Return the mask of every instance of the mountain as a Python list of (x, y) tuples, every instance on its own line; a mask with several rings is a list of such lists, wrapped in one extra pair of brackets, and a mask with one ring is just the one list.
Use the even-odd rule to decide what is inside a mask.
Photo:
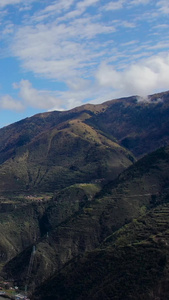
[[(78, 232), (81, 231), (81, 239), (83, 236), (83, 245), (89, 241), (89, 228), (92, 236), (90, 241), (91, 245), (98, 237), (98, 232), (100, 231), (98, 246), (90, 250), (89, 245), (86, 249), (85, 253), (79, 252), (58, 271), (40, 287), (36, 289), (33, 299), (45, 299), (49, 300), (54, 298), (58, 300), (70, 299), (71, 300), (95, 299), (141, 300), (168, 299), (169, 261), (169, 219), (168, 215), (169, 209), (169, 192), (168, 188), (169, 172), (168, 166), (169, 160), (169, 147), (158, 150), (142, 159), (123, 173), (117, 181), (110, 184), (96, 197), (95, 202), (90, 204), (90, 210), (88, 207), (88, 216), (79, 216), (73, 221), (76, 225), (69, 222), (65, 227), (69, 228), (69, 233), (78, 228)], [(126, 225), (122, 226), (118, 222), (125, 223), (124, 214), (126, 218), (133, 213), (134, 219)], [(147, 182), (148, 177), (154, 183), (160, 183), (154, 186)], [(102, 237), (103, 228), (106, 232), (107, 238)], [(66, 244), (67, 252), (71, 252), (71, 248)], [(80, 239), (76, 231), (76, 242)], [(82, 232), (82, 225), (87, 228)], [(86, 224), (90, 222), (89, 227)], [(116, 224), (116, 231), (114, 224)]]
[(94, 125), (98, 128), (114, 136), (121, 145), (127, 148), (138, 158), (159, 148), (164, 145), (168, 144), (169, 139), (169, 135), (168, 128), (169, 122), (168, 118), (169, 112), (169, 92), (165, 92), (163, 93), (156, 94), (143, 98), (136, 96), (119, 99), (113, 101), (109, 101), (104, 103), (104, 110), (96, 115), (95, 115), (88, 120), (89, 123)]
[(98, 248), (76, 258), (71, 261), (58, 273), (51, 278), (42, 286), (36, 290), (33, 299), (46, 299), (67, 300), (65, 299), (76, 300), (82, 300), (87, 298), (93, 300), (106, 299), (131, 300), (149, 300), (160, 299), (167, 300), (169, 289), (168, 285), (169, 277), (169, 222), (168, 214), (169, 212), (169, 203), (152, 210), (151, 212), (123, 227), (112, 235)]
[(1, 198), (0, 209), (0, 264), (2, 265), (4, 264), (26, 248), (36, 240), (41, 234), (41, 229), (39, 225), (39, 221), (42, 217), (45, 210), (45, 204), (44, 207), (39, 207), (38, 203), (27, 203), (15, 200), (16, 201), (2, 201)]
[[(6, 135), (4, 134), (0, 143), (1, 148), (3, 143), (3, 148), (0, 154), (2, 161), (0, 168), (0, 188), (1, 192), (27, 192), (38, 191), (49, 192), (63, 188), (76, 183), (89, 182), (93, 180), (100, 179), (105, 180), (110, 177), (114, 178), (134, 161), (132, 154), (121, 146), (111, 138), (107, 137), (105, 133), (95, 129), (79, 119), (75, 119), (63, 122), (58, 125), (54, 126), (49, 122), (47, 130), (41, 115), (39, 118), (42, 132), (40, 134), (37, 124), (34, 126), (36, 118), (12, 125), (8, 128)], [(14, 131), (18, 132), (13, 136)], [(4, 137), (7, 140), (5, 145)]]
[[(109, 183), (99, 191), (93, 194), (93, 199), (83, 200), (80, 206), (75, 210), (62, 222), (54, 223), (52, 215), (57, 216), (54, 204), (46, 210), (45, 217), (48, 232), (48, 236), (44, 235), (36, 244), (36, 252), (34, 258), (34, 263), (29, 281), (29, 288), (32, 289), (39, 285), (46, 280), (55, 273), (54, 281), (47, 283), (46, 292), (42, 289), (42, 293), (40, 292), (41, 288), (36, 293), (40, 299), (47, 296), (50, 285), (53, 284), (53, 294), (59, 294), (55, 280), (57, 281), (58, 272), (66, 267), (71, 260), (86, 252), (95, 251), (104, 241), (109, 236), (116, 232), (126, 224), (129, 224), (132, 220), (148, 214), (160, 205), (168, 205), (169, 193), (168, 187), (169, 173), (168, 165), (169, 159), (169, 146), (158, 150), (140, 160), (121, 174), (118, 179)], [(25, 283), (27, 279), (27, 272), (30, 260), (31, 249), (28, 248), (6, 264), (3, 270), (8, 276), (13, 278), (21, 284)], [(126, 244), (130, 239), (126, 233), (120, 240), (121, 244), (118, 246), (121, 247), (126, 236)], [(74, 270), (74, 266), (71, 265), (70, 270)], [(95, 270), (91, 269), (91, 274), (95, 273)], [(107, 244), (105, 252), (109, 250)], [(76, 289), (76, 282), (72, 287)], [(144, 230), (150, 230), (145, 226)], [(103, 274), (99, 270), (102, 279)], [(61, 279), (59, 279), (60, 285), (62, 285)], [(88, 266), (93, 265), (90, 261)], [(68, 196), (72, 197), (70, 191)], [(140, 236), (145, 236), (143, 232)], [(81, 270), (81, 274), (86, 273)], [(73, 273), (70, 278), (74, 278)], [(69, 294), (64, 294), (69, 298)], [(98, 260), (95, 264), (99, 264)], [(65, 279), (67, 283), (69, 279)], [(133, 230), (131, 231), (134, 236)], [(67, 291), (69, 293), (69, 287)]]
[[(136, 96), (109, 101), (99, 105), (87, 104), (69, 111), (59, 112), (50, 112), (37, 115), (0, 129), (0, 253), (1, 275), (2, 279), (12, 279), (21, 286), (27, 285), (30, 293), (35, 292), (33, 297), (37, 299), (50, 298), (57, 294), (58, 299), (85, 299), (87, 290), (91, 300), (115, 297), (112, 299), (124, 299), (124, 295), (120, 291), (120, 285), (124, 286), (124, 292), (128, 299), (137, 299), (131, 287), (133, 280), (132, 273), (137, 274), (135, 266), (141, 267), (141, 261), (139, 257), (145, 258), (144, 263), (145, 267), (140, 272), (137, 280), (134, 284), (134, 289), (144, 298), (149, 300), (148, 295), (158, 295), (159, 291), (154, 288), (153, 281), (157, 287), (157, 281), (167, 283), (167, 259), (160, 243), (154, 243), (152, 238), (154, 226), (159, 228), (156, 231), (157, 236), (162, 234), (163, 213), (165, 217), (164, 225), (167, 229), (168, 189), (169, 173), (168, 169), (169, 157), (169, 147), (158, 148), (168, 143), (169, 135), (168, 127), (169, 101), (169, 91), (142, 99)], [(138, 288), (143, 280), (146, 291)], [(152, 242), (145, 247), (145, 237)], [(111, 276), (116, 285), (110, 285)], [(118, 274), (119, 262), (122, 261), (121, 268)], [(137, 244), (139, 239), (141, 244), (140, 249)], [(91, 272), (87, 279), (83, 276)], [(81, 274), (77, 279), (76, 271)], [(148, 284), (144, 282), (145, 275), (147, 279)], [(123, 278), (122, 273), (129, 274)], [(152, 224), (148, 228), (152, 216)], [(151, 255), (153, 259), (149, 262)], [(60, 288), (58, 284), (60, 279)]]
[(20, 195), (14, 197), (10, 200), (1, 197), (0, 208), (0, 259), (1, 266), (27, 248), (32, 249), (32, 245), (47, 235), (46, 233), (64, 222), (72, 215), (79, 211), (86, 203), (91, 201), (95, 194), (99, 192), (101, 188), (99, 184), (76, 184), (58, 192), (52, 198), (51, 195), (35, 196)]
[(137, 158), (141, 157), (168, 143), (169, 139), (168, 127), (169, 123), (168, 117), (169, 111), (169, 92), (165, 92), (158, 94), (152, 95), (145, 99), (140, 98), (136, 96), (109, 101), (98, 105), (87, 104), (69, 111), (57, 112), (57, 111), (40, 114), (0, 129), (0, 188), (1, 192), (37, 192), (37, 191), (50, 192), (76, 183), (89, 182), (98, 179), (106, 180), (113, 179), (122, 171), (135, 161), (133, 155)]

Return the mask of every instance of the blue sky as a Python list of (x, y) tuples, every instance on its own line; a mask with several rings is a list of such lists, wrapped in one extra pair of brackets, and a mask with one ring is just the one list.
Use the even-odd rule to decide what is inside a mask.
[(93, 103), (101, 103), (108, 100), (125, 96), (138, 95), (145, 97), (149, 94), (162, 91), (169, 90), (169, 0), (82, 0), (0, 0), (0, 127), (4, 126), (43, 111), (60, 110), (70, 109), (88, 102)]

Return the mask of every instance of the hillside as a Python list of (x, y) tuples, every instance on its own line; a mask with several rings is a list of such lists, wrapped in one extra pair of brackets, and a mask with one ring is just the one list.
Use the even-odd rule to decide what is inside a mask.
[(155, 209), (148, 213), (143, 217), (133, 221), (109, 237), (101, 247), (86, 253), (82, 256), (74, 259), (60, 271), (60, 273), (54, 276), (35, 292), (33, 299), (51, 299), (64, 300), (68, 299), (73, 300), (94, 299), (139, 300), (149, 300), (160, 299), (167, 300), (169, 290), (168, 286), (169, 274), (169, 229), (169, 220), (168, 216), (169, 210), (169, 203)]
[(169, 122), (168, 118), (169, 112), (169, 92), (165, 92), (149, 96), (144, 99), (138, 96), (129, 97), (106, 102), (104, 104), (105, 110), (92, 117), (87, 121), (91, 124), (95, 124), (95, 126), (103, 131), (108, 133), (115, 137), (120, 144), (125, 147), (129, 149), (136, 157), (140, 157), (155, 150), (156, 149), (167, 144), (169, 140), (169, 134), (168, 130)]
[[(93, 299), (141, 300), (168, 299), (169, 261), (169, 232), (168, 228), (169, 224), (169, 191), (168, 187), (169, 175), (168, 162), (169, 164), (169, 147), (159, 150), (147, 156), (136, 163), (122, 174), (120, 175), (119, 179), (106, 186), (96, 198), (95, 203), (91, 203), (87, 223), (81, 215), (75, 220), (76, 226), (71, 226), (71, 230), (77, 228), (79, 229), (90, 221), (90, 234), (93, 236), (91, 240), (95, 240), (100, 228), (100, 233), (104, 231), (106, 238), (99, 236), (98, 246), (91, 249), (87, 248), (85, 253), (79, 252), (79, 255), (61, 268), (59, 273), (57, 272), (41, 286), (35, 292), (33, 299), (51, 299), (54, 297), (58, 300), (70, 299), (74, 300)], [(128, 217), (132, 210), (134, 219), (125, 226), (121, 226), (118, 222), (122, 221), (122, 216)], [(85, 235), (84, 240), (88, 241), (89, 231), (88, 227), (81, 237)], [(96, 221), (92, 232), (91, 228), (93, 220)], [(98, 223), (98, 214), (100, 218)], [(116, 230), (114, 224), (116, 224)]]
[[(57, 272), (73, 258), (88, 251), (94, 250), (110, 235), (118, 230), (123, 226), (139, 216), (144, 215), (156, 207), (168, 203), (169, 190), (168, 189), (169, 171), (168, 167), (169, 157), (169, 148), (165, 147), (143, 158), (121, 174), (118, 179), (108, 184), (89, 202), (85, 202), (68, 218), (59, 224), (53, 223), (51, 216), (56, 214), (52, 207), (45, 213), (48, 226), (48, 237), (45, 236), (36, 243), (36, 253), (34, 259), (34, 265), (32, 271), (31, 278), (29, 278), (29, 287), (31, 289), (40, 284), (55, 272)], [(30, 257), (30, 250), (27, 249), (5, 265), (4, 271), (9, 277), (19, 281), (22, 279), (21, 285), (25, 283)]]
[[(26, 284), (30, 293), (35, 290), (34, 298), (41, 300), (45, 297), (50, 299), (57, 291), (58, 299), (86, 299), (86, 286), (91, 299), (102, 299), (106, 297), (110, 299), (124, 299), (124, 295), (120, 291), (119, 281), (124, 287), (124, 292), (129, 299), (137, 299), (130, 285), (133, 280), (132, 273), (136, 274), (133, 264), (141, 268), (139, 257), (143, 257), (145, 268), (139, 274), (134, 290), (141, 295), (143, 299), (153, 300), (149, 295), (159, 295), (153, 283), (162, 282), (168, 280), (167, 265), (163, 259), (168, 250), (164, 253), (158, 238), (151, 239), (155, 227), (157, 236), (161, 235), (167, 228), (168, 221), (167, 214), (169, 194), (168, 184), (169, 180), (169, 145), (159, 149), (159, 146), (168, 144), (169, 134), (169, 92), (149, 96), (148, 100), (140, 99), (136, 96), (109, 101), (98, 105), (87, 104), (69, 111), (59, 112), (50, 112), (37, 115), (0, 129), (0, 258), (1, 276), (5, 279), (13, 279), (21, 288)], [(139, 289), (143, 280), (146, 291)], [(121, 270), (118, 274), (119, 262), (122, 261)], [(59, 288), (57, 278), (62, 278)], [(81, 275), (77, 280), (76, 269)], [(111, 276), (116, 285), (110, 284)], [(167, 230), (164, 239), (167, 246)], [(30, 269), (30, 262), (33, 254), (33, 263)], [(87, 280), (83, 277), (91, 272)], [(121, 275), (128, 272), (127, 278)], [(145, 275), (148, 283), (144, 282)], [(152, 254), (152, 263), (149, 261)], [(77, 293), (82, 290), (81, 295)], [(50, 289), (51, 293), (46, 293)]]
[(38, 242), (41, 238), (46, 237), (48, 231), (69, 219), (71, 215), (79, 211), (87, 202), (91, 201), (95, 194), (99, 192), (101, 188), (99, 184), (83, 184), (79, 185), (77, 184), (67, 188), (58, 192), (52, 197), (51, 195), (31, 196), (23, 195), (12, 197), (11, 201), (1, 197), (0, 208), (0, 266), (2, 266), (8, 261), (20, 253), (27, 248), (31, 249), (33, 244)]
[(78, 119), (72, 121), (67, 121), (42, 132), (35, 137), (31, 137), (30, 141), (22, 145), (17, 143), (11, 153), (7, 152), (5, 153), (10, 156), (0, 166), (0, 192), (28, 192), (28, 193), (40, 191), (47, 192), (52, 192), (70, 185), (77, 183), (89, 182), (98, 179), (107, 180), (107, 178), (114, 178), (135, 160), (131, 153), (109, 138), (102, 132), (97, 130)]
[(168, 143), (169, 139), (169, 134), (168, 130), (169, 122), (168, 118), (169, 110), (169, 92), (149, 96), (148, 101), (135, 96), (121, 99), (113, 100), (97, 105), (87, 104), (69, 111), (43, 113), (10, 125), (1, 129), (0, 130), (0, 191), (9, 193), (18, 192), (36, 192), (38, 191), (49, 192), (77, 183), (90, 182), (97, 179), (106, 180), (113, 179), (134, 161), (134, 156), (138, 158)]

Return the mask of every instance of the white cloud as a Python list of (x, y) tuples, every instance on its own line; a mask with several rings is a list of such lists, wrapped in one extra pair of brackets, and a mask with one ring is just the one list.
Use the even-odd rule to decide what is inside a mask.
[[(31, 0), (7, 0), (3, 2), (0, 0), (0, 7), (4, 7), (9, 4), (16, 4), (19, 18), (21, 17), (20, 24), (16, 16), (17, 24), (12, 23), (12, 18), (1, 26), (1, 31), (10, 41), (10, 48), (7, 55), (15, 56), (21, 64), (23, 73), (30, 71), (29, 78), (34, 75), (38, 81), (39, 77), (51, 79), (56, 82), (62, 82), (67, 87), (67, 91), (59, 91), (51, 92), (47, 90), (36, 89), (32, 78), (31, 82), (27, 80), (22, 80), (14, 86), (18, 89), (18, 101), (6, 97), (5, 105), (14, 103), (16, 108), (22, 100), (25, 107), (33, 107), (39, 109), (68, 109), (81, 104), (84, 100), (96, 103), (122, 95), (151, 93), (156, 89), (168, 89), (168, 68), (167, 55), (151, 56), (159, 50), (169, 49), (167, 38), (152, 36), (158, 33), (157, 28), (164, 29), (164, 25), (167, 21), (164, 16), (160, 24), (155, 22), (160, 10), (164, 9), (168, 6), (168, 1), (138, 0), (108, 0), (104, 1), (98, 0), (53, 0), (49, 1)], [(26, 13), (22, 11), (35, 1), (39, 2), (39, 9), (32, 5), (32, 11)], [(149, 58), (141, 60), (144, 56)], [(10, 14), (10, 9), (5, 9)], [(145, 6), (151, 2), (151, 6)], [(141, 6), (136, 8), (136, 4)]]
[(122, 9), (125, 2), (125, 0), (121, 0), (117, 1), (112, 1), (103, 6), (102, 10), (103, 9), (108, 11)]
[(52, 93), (48, 91), (44, 90), (38, 90), (34, 88), (30, 82), (31, 81), (26, 80), (22, 80), (18, 83), (16, 83), (12, 86), (16, 89), (19, 89), (19, 95), (23, 102), (25, 106), (30, 106), (35, 108), (44, 109), (48, 109), (53, 107), (57, 107), (57, 109), (60, 109), (62, 105), (61, 101), (59, 99), (52, 95)]
[(168, 0), (162, 0), (157, 2), (157, 7), (159, 7), (160, 12), (165, 13), (163, 14), (168, 14), (169, 12), (169, 4)]
[(167, 28), (168, 30), (169, 24), (159, 24), (155, 26), (154, 25), (154, 29), (163, 29)]
[(108, 99), (112, 99), (112, 90), (108, 87), (105, 91), (105, 87), (100, 86), (96, 83), (80, 79), (79, 78), (78, 82), (72, 81), (68, 82), (69, 90), (65, 91), (55, 91), (51, 92), (46, 90), (38, 90), (33, 87), (30, 81), (26, 80), (22, 80), (18, 83), (14, 83), (13, 86), (14, 89), (18, 89), (18, 97), (23, 104), (23, 107), (29, 107), (48, 110), (48, 111), (57, 110), (67, 110), (79, 106), (83, 104), (82, 99), (87, 99), (92, 103), (100, 103)]
[(20, 0), (1, 0), (0, 2), (0, 6), (1, 8), (6, 6), (9, 5), (13, 5), (23, 2)]
[(59, 15), (62, 11), (65, 14), (66, 11), (70, 9), (70, 7), (74, 4), (75, 0), (65, 0), (63, 1), (55, 1), (49, 5), (44, 8), (45, 9), (40, 10), (36, 13), (34, 15), (32, 19), (33, 21), (37, 22), (41, 22), (48, 18), (50, 18), (55, 15)]
[[(45, 90), (38, 90), (33, 87), (30, 81), (26, 80), (22, 80), (18, 83), (13, 83), (13, 88), (18, 89), (18, 97), (22, 102), (25, 107), (31, 107), (40, 109), (51, 110), (61, 110), (70, 109), (74, 107), (82, 105), (82, 98), (91, 98), (91, 94), (93, 96), (92, 99), (100, 97), (100, 92), (101, 94), (102, 87), (97, 89), (95, 85), (90, 83), (92, 82), (80, 79), (76, 82), (72, 81), (68, 82), (68, 83), (70, 89), (66, 91), (53, 91), (53, 92)], [(101, 98), (104, 99), (104, 97)], [(104, 93), (105, 95), (105, 90)]]
[(103, 34), (101, 35), (112, 34), (116, 29), (111, 25), (105, 25), (94, 20), (89, 17), (84, 17), (82, 18), (77, 18), (71, 22), (58, 24), (55, 21), (50, 24), (39, 24), (35, 26), (27, 26), (19, 29), (11, 45), (14, 55), (21, 60), (23, 68), (43, 76), (57, 80), (66, 80), (74, 76), (74, 80), (79, 77), (83, 77), (86, 72), (86, 68), (88, 65), (88, 77), (90, 74), (90, 69), (93, 63), (94, 65), (97, 57), (102, 56), (101, 42), (97, 48), (93, 40), (98, 35)]
[(77, 4), (77, 8), (79, 9), (83, 9), (81, 10), (83, 11), (88, 7), (92, 6), (99, 2), (101, 0), (82, 0), (84, 1), (79, 1)]
[(22, 4), (23, 7), (28, 5), (33, 2), (38, 1), (40, 0), (24, 0), (24, 3), (23, 2), (23, 0), (1, 0), (0, 3), (0, 8), (3, 8), (9, 5), (11, 5)]
[(54, 2), (49, 5), (45, 7), (47, 8), (41, 10), (34, 14), (33, 18), (32, 16), (32, 21), (37, 22), (41, 22), (45, 20), (43, 19), (48, 19), (49, 22), (51, 22), (51, 18), (55, 16), (55, 19), (57, 15), (57, 23), (58, 23), (70, 20), (81, 16), (88, 8), (96, 5), (101, 0), (85, 0), (81, 1), (69, 0), (60, 1), (62, 0), (58, 0), (56, 1), (52, 1)]
[(2, 109), (6, 109), (16, 111), (22, 111), (24, 109), (24, 105), (19, 101), (14, 99), (9, 95), (4, 95), (0, 97), (0, 106)]
[[(1, 107), (5, 108), (10, 107), (10, 109), (22, 109), (23, 107), (31, 107), (48, 110), (60, 110), (69, 109), (83, 104), (83, 99), (88, 102), (93, 103), (100, 103), (106, 100), (123, 96), (136, 95), (140, 95), (144, 97), (149, 94), (155, 91), (159, 91), (169, 89), (169, 53), (164, 55), (154, 56), (138, 62), (139, 63), (132, 64), (122, 71), (118, 71), (112, 66), (105, 63), (102, 63), (95, 75), (95, 80), (93, 81), (80, 78), (76, 81), (72, 80), (67, 81), (69, 89), (66, 91), (55, 91), (51, 92), (47, 90), (38, 90), (33, 87), (30, 81), (26, 80), (22, 80), (18, 83), (14, 83), (13, 87), (18, 90), (18, 97), (20, 101), (14, 101), (6, 96), (4, 97), (3, 102), (1, 100)], [(21, 100), (23, 104), (21, 105)]]
[(133, 28), (137, 26), (132, 22), (126, 21), (122, 21), (120, 25), (125, 27), (128, 28)]
[[(138, 5), (143, 4), (141, 5), (147, 4), (151, 2), (151, 0), (132, 0), (130, 3), (130, 5)], [(153, 1), (154, 1), (155, 0), (153, 0)]]
[(5, 25), (3, 31), (2, 29), (2, 34), (5, 35), (12, 34), (14, 31), (14, 25), (11, 23), (7, 24), (6, 27)]
[(48, 14), (52, 13), (53, 15), (53, 12), (57, 13), (62, 11), (62, 10), (64, 11), (69, 9), (75, 1), (76, 0), (65, 0), (63, 1), (55, 1), (49, 5), (47, 6), (46, 7), (44, 10), (40, 11), (40, 13), (41, 15), (46, 14)]
[(169, 89), (169, 54), (165, 54), (167, 55), (155, 56), (151, 57), (147, 59), (131, 65), (123, 71), (119, 71), (115, 70), (112, 66), (104, 64), (101, 65), (96, 75), (99, 84), (106, 87), (110, 87), (115, 90), (117, 95), (119, 94), (130, 95), (135, 94), (142, 95), (146, 95), (156, 90), (160, 90)]
[(151, 2), (151, 0), (130, 0), (130, 2), (126, 0), (119, 0), (115, 1), (111, 1), (107, 3), (107, 4), (103, 6), (103, 9), (109, 11), (117, 10), (121, 9), (125, 6), (130, 7), (138, 5), (145, 5)]

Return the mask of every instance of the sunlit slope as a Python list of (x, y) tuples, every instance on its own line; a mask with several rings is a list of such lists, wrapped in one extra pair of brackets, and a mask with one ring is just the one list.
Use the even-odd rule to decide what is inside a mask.
[(136, 157), (140, 157), (168, 143), (169, 139), (169, 92), (165, 92), (147, 97), (144, 99), (136, 96), (120, 99), (113, 100), (97, 105), (87, 104), (68, 111), (58, 112), (57, 111), (39, 114), (10, 125), (0, 129), (0, 191), (30, 191), (38, 189), (47, 191), (53, 190), (67, 186), (76, 182), (83, 182), (98, 179), (115, 178), (124, 168), (128, 167), (133, 159), (128, 152), (118, 146), (124, 147), (132, 152)]
[(32, 139), (36, 137), (41, 133), (54, 127), (64, 122), (79, 119), (97, 129), (99, 129), (110, 137), (116, 137), (117, 141), (132, 151), (137, 155), (143, 155), (156, 149), (166, 144), (169, 139), (168, 125), (169, 105), (169, 92), (164, 92), (142, 98), (138, 96), (129, 97), (108, 101), (98, 105), (88, 104), (78, 107), (68, 111), (56, 111), (38, 114), (32, 117), (20, 121), (0, 129), (0, 161), (1, 163), (10, 157), (15, 154), (16, 149), (28, 144)]
[(43, 132), (34, 138), (27, 144), (20, 147), (16, 147), (15, 154), (4, 162), (0, 167), (0, 191), (15, 191), (19, 192), (24, 191), (53, 191), (75, 183), (89, 182), (92, 180), (115, 178), (118, 174), (132, 163), (134, 159), (130, 153), (115, 142), (108, 138), (101, 132), (77, 119), (72, 121), (61, 123), (61, 124)]

